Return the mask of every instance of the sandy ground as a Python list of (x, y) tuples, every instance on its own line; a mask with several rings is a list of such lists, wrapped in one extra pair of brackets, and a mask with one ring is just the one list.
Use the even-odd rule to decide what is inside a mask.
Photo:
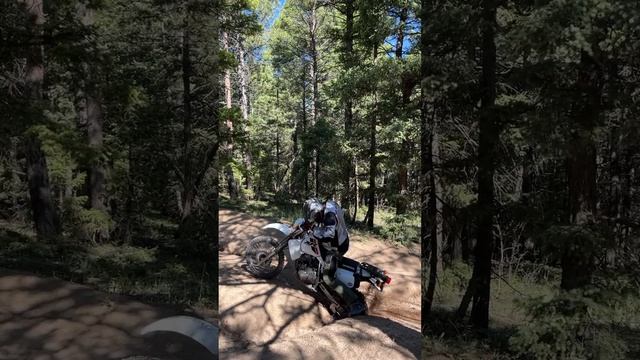
[(177, 310), (145, 304), (124, 296), (112, 296), (77, 284), (0, 269), (0, 360), (52, 360), (151, 359), (209, 359), (213, 357), (203, 347), (188, 338), (167, 333), (144, 337), (138, 335), (141, 328), (157, 319), (184, 313)]
[(360, 287), (367, 297), (370, 308), (369, 316), (333, 321), (327, 311), (314, 299), (313, 294), (297, 283), (288, 267), (274, 280), (266, 281), (251, 277), (243, 267), (241, 256), (247, 243), (251, 238), (264, 233), (260, 228), (269, 221), (228, 210), (220, 210), (220, 289), (219, 294), (221, 335), (220, 342), (220, 359), (420, 359), (421, 337), (420, 332), (420, 264), (419, 249), (398, 247), (380, 241), (352, 236), (348, 257), (368, 262), (386, 269), (394, 279), (382, 294), (366, 285)]

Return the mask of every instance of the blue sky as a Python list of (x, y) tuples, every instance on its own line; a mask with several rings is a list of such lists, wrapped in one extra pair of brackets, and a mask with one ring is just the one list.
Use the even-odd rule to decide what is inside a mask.
[(285, 5), (286, 1), (287, 0), (279, 0), (279, 2), (271, 18), (267, 19), (266, 25), (265, 23), (264, 25), (266, 30), (268, 30), (272, 27), (279, 17)]
[[(270, 30), (280, 16), (283, 9), (286, 3), (286, 0), (278, 0), (278, 4), (275, 9), (271, 17), (267, 19), (264, 25), (265, 30)], [(403, 44), (404, 52), (407, 53), (411, 49), (412, 45), (410, 41), (410, 36), (406, 35), (404, 39)], [(419, 31), (419, 25), (414, 22), (409, 22), (407, 25), (407, 31)], [(397, 40), (396, 36), (391, 36), (386, 39), (387, 43), (391, 44), (394, 48)]]

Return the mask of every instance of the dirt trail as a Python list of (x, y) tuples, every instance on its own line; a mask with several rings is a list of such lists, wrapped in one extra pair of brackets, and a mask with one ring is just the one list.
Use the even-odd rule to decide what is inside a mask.
[(213, 356), (197, 343), (180, 335), (160, 334), (144, 338), (138, 335), (141, 328), (150, 323), (161, 318), (181, 314), (181, 311), (145, 304), (124, 296), (113, 296), (73, 283), (0, 269), (0, 359), (13, 360), (51, 360), (152, 359), (209, 359)]
[(361, 286), (370, 306), (370, 316), (334, 321), (326, 310), (316, 302), (310, 293), (296, 282), (288, 267), (275, 280), (265, 281), (251, 277), (243, 267), (242, 254), (247, 243), (251, 238), (264, 233), (260, 228), (270, 221), (229, 210), (220, 210), (220, 258), (219, 309), (221, 330), (220, 349), (222, 359), (410, 359), (419, 358), (421, 345), (420, 326), (420, 264), (419, 249), (398, 247), (379, 241), (352, 236), (348, 257), (369, 262), (387, 270), (393, 278), (392, 284), (381, 294), (366, 285)]

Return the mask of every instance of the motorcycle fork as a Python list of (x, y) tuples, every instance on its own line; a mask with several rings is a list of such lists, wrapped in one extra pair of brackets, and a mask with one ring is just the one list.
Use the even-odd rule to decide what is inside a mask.
[(261, 266), (275, 256), (281, 251), (287, 247), (290, 236), (287, 236), (281, 240), (280, 241), (277, 247), (272, 250), (267, 256), (256, 263), (256, 266)]

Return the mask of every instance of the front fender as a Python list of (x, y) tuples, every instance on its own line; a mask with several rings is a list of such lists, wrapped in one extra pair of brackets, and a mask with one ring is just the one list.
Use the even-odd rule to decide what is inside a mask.
[(165, 318), (156, 321), (144, 327), (140, 332), (141, 336), (158, 332), (169, 332), (181, 334), (194, 340), (203, 346), (213, 355), (212, 359), (218, 357), (218, 339), (219, 329), (214, 325), (203, 320), (197, 318), (186, 316), (175, 316), (171, 317)]
[(277, 231), (283, 235), (283, 236), (287, 236), (292, 232), (292, 228), (288, 225), (280, 223), (271, 223), (262, 227), (263, 230), (273, 229)]

